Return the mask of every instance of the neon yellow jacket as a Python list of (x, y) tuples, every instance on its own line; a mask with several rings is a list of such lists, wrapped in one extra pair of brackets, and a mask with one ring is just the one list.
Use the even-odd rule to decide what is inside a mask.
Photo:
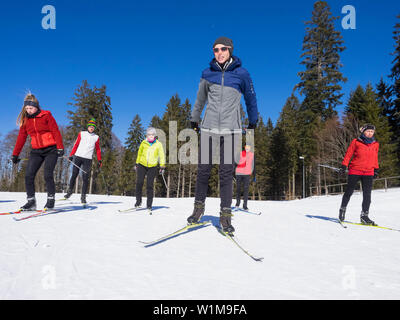
[(137, 155), (136, 164), (140, 164), (147, 167), (153, 167), (157, 166), (159, 161), (160, 167), (165, 167), (165, 156), (162, 144), (157, 140), (151, 144), (145, 139), (141, 144)]

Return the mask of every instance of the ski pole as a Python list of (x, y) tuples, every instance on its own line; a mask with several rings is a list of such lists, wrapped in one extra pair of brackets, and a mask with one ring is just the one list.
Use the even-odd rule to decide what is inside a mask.
[(106, 182), (102, 171), (100, 170), (99, 170), (102, 177), (103, 182), (105, 186), (108, 197), (110, 195), (108, 187)]
[(320, 164), (318, 165), (322, 167), (328, 168), (337, 172), (341, 171), (340, 170), (340, 169), (326, 165)]
[(64, 158), (74, 165), (74, 166), (84, 173), (87, 174), (87, 172), (82, 169), (78, 166), (66, 156), (63, 156), (63, 158)]
[(164, 172), (162, 172), (162, 175), (161, 173), (165, 186), (167, 190), (168, 188), (164, 175)]

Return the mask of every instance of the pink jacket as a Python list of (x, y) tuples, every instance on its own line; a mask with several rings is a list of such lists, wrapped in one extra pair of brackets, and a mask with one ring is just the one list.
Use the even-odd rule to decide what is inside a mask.
[(254, 163), (254, 153), (250, 151), (249, 152), (243, 151), (242, 151), (240, 159), (236, 169), (236, 174), (239, 175), (251, 175), (253, 171)]

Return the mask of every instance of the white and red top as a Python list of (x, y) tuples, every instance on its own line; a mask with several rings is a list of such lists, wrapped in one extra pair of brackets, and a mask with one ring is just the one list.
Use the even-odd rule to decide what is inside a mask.
[(101, 161), (101, 152), (99, 140), (99, 136), (94, 133), (90, 133), (87, 131), (81, 131), (79, 134), (70, 154), (70, 157), (74, 155), (79, 157), (88, 159), (92, 159), (94, 148), (96, 148), (97, 161)]

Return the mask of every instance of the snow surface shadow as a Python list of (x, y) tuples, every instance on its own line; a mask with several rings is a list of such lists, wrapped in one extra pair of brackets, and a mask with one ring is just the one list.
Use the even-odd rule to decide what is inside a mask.
[(16, 202), (16, 200), (0, 200), (0, 203), (5, 203), (12, 202)]
[(72, 206), (70, 207), (64, 207), (58, 211), (52, 212), (46, 212), (32, 218), (37, 218), (49, 215), (54, 215), (64, 213), (73, 212), (83, 210), (94, 210), (98, 208), (95, 206), (88, 206), (85, 208), (84, 208), (81, 206)]
[(144, 245), (145, 248), (151, 247), (162, 243), (170, 240), (181, 236), (203, 228), (210, 226), (210, 224), (206, 224), (208, 225), (202, 225), (185, 231), (172, 236), (165, 239), (163, 239), (154, 243), (150, 244)]
[(216, 216), (205, 215), (205, 217), (204, 215), (200, 221), (202, 222), (206, 221), (210, 221), (214, 227), (218, 227), (220, 225), (219, 220), (219, 215), (218, 217)]
[(121, 201), (117, 202), (110, 202), (104, 201), (100, 201), (98, 202), (89, 202), (92, 204), (117, 204), (122, 203)]
[(332, 222), (337, 223), (338, 223), (338, 219), (336, 218), (321, 216), (314, 215), (310, 215), (306, 214), (308, 215), (304, 215), (308, 218), (314, 219), (318, 219)]
[[(161, 209), (168, 209), (171, 207), (165, 206), (153, 206), (152, 208), (152, 212), (153, 211)], [(135, 211), (140, 211), (147, 210), (147, 208), (140, 208)]]

